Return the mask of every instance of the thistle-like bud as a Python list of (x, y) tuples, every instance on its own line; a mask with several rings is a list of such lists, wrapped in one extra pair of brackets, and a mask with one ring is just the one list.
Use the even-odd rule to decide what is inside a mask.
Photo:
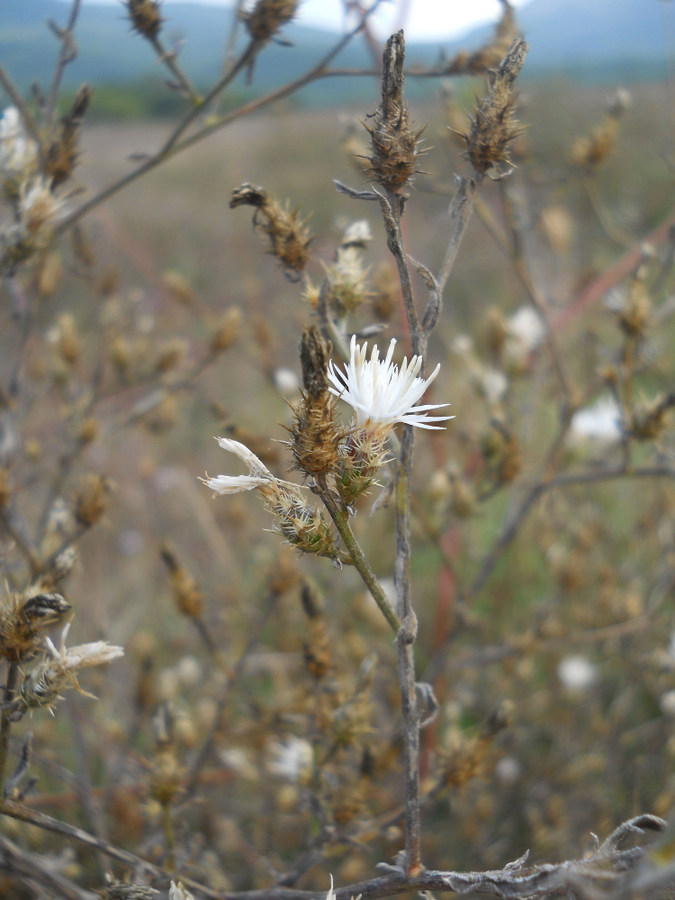
[(78, 157), (78, 141), (81, 124), (92, 97), (92, 89), (85, 84), (79, 88), (72, 107), (60, 121), (57, 134), (47, 148), (45, 170), (52, 183), (52, 188), (56, 187), (68, 179), (74, 170)]
[(181, 614), (194, 619), (200, 619), (203, 612), (204, 603), (203, 594), (197, 582), (184, 566), (180, 564), (173, 548), (167, 540), (161, 544), (160, 553), (169, 573), (169, 581), (172, 588), (174, 600), (177, 608)]
[(630, 284), (627, 295), (617, 310), (619, 326), (628, 337), (639, 337), (643, 335), (648, 322), (651, 309), (651, 300), (646, 286), (642, 280), (634, 279)]
[(253, 226), (268, 236), (270, 243), (270, 251), (291, 272), (299, 273), (303, 271), (309, 258), (310, 233), (305, 220), (301, 219), (298, 210), (291, 211), (287, 202), (284, 206), (261, 187), (245, 183), (233, 191), (229, 206), (233, 208), (244, 205), (254, 206)]
[(388, 456), (384, 440), (377, 433), (367, 429), (357, 429), (347, 440), (342, 449), (339, 468), (336, 478), (336, 487), (342, 501), (349, 508), (359, 496), (370, 488), (375, 482), (377, 474), (387, 460)]
[(610, 101), (601, 122), (590, 134), (579, 137), (572, 146), (570, 153), (570, 160), (573, 165), (587, 171), (592, 170), (605, 161), (610, 154), (615, 144), (618, 131), (618, 123), (630, 105), (630, 94), (621, 88)]
[(402, 30), (389, 37), (384, 51), (380, 106), (372, 116), (372, 122), (363, 123), (371, 138), (371, 150), (369, 175), (388, 190), (396, 192), (402, 188), (416, 171), (416, 162), (420, 152), (418, 144), (423, 128), (415, 132), (411, 126), (407, 109), (403, 99), (404, 79), (403, 68), (405, 56), (405, 42)]
[(82, 526), (89, 528), (96, 524), (104, 513), (108, 504), (108, 497), (112, 488), (110, 480), (103, 475), (89, 474), (85, 479), (75, 499), (75, 516), (78, 523)]
[(335, 399), (328, 389), (327, 373), (331, 350), (331, 344), (325, 340), (316, 325), (304, 328), (300, 353), (303, 377), (303, 390), (301, 399), (294, 409), (293, 421), (289, 429), (292, 437), (291, 446), (296, 465), (300, 471), (310, 476), (327, 473), (336, 466), (339, 443), (344, 433), (334, 422)]
[(490, 424), (492, 428), (484, 436), (481, 443), (484, 458), (497, 484), (501, 485), (511, 482), (520, 472), (522, 463), (520, 446), (516, 436), (511, 432), (503, 422), (497, 419), (493, 419)]
[(232, 306), (211, 326), (210, 347), (213, 353), (217, 353), (229, 349), (239, 338), (243, 316), (241, 309), (236, 306)]
[[(153, 763), (150, 780), (150, 791), (153, 798), (163, 807), (170, 807), (181, 788), (181, 780), (182, 770), (175, 753), (175, 744), (172, 736), (166, 740), (158, 740), (158, 748)], [(153, 722), (153, 727), (155, 726), (156, 718)], [(166, 708), (166, 703), (162, 708)]]
[(158, 0), (127, 0), (127, 7), (129, 16), (134, 30), (147, 39), (152, 41), (156, 39), (160, 32), (163, 20), (160, 14), (160, 5)]
[(667, 422), (667, 415), (670, 409), (675, 406), (675, 392), (665, 396), (658, 396), (649, 401), (643, 401), (633, 412), (631, 419), (630, 434), (638, 440), (642, 441), (658, 439), (665, 429)]
[(295, 14), (300, 0), (257, 0), (253, 9), (242, 16), (246, 29), (254, 40), (261, 43), (266, 43), (278, 32), (281, 27), (291, 21)]
[(528, 44), (520, 36), (513, 43), (497, 69), (490, 72), (488, 91), (476, 109), (468, 134), (462, 135), (466, 145), (466, 154), (478, 176), (488, 175), (492, 177), (498, 177), (511, 169), (510, 145), (520, 132), (514, 114), (516, 96), (513, 89), (513, 83), (521, 70), (526, 56)]
[(306, 669), (317, 681), (325, 676), (330, 666), (331, 656), (331, 647), (323, 609), (323, 601), (315, 584), (306, 580), (301, 587), (301, 600), (303, 609), (309, 621), (309, 638), (303, 642), (303, 652)]

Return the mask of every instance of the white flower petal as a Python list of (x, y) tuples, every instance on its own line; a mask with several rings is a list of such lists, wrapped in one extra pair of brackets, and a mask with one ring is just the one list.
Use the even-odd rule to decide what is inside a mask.
[(233, 494), (254, 490), (256, 488), (269, 483), (269, 478), (250, 475), (231, 476), (225, 475), (219, 475), (214, 477), (203, 479), (207, 487), (216, 493), (224, 495)]
[(216, 439), (221, 447), (227, 451), (232, 453), (239, 457), (249, 468), (251, 475), (262, 477), (272, 477), (270, 472), (258, 457), (247, 447), (243, 444), (232, 439), (217, 437)]
[(370, 361), (366, 357), (368, 343), (358, 346), (356, 338), (352, 337), (350, 348), (350, 360), (344, 371), (337, 369), (331, 361), (327, 375), (332, 385), (329, 390), (352, 406), (356, 414), (356, 425), (371, 424), (390, 427), (399, 422), (427, 429), (437, 429), (441, 427), (429, 423), (449, 420), (454, 416), (427, 416), (427, 412), (442, 408), (449, 404), (430, 404), (415, 406), (439, 372), (440, 364), (426, 380), (419, 376), (423, 362), (421, 357), (413, 356), (409, 361), (405, 358), (400, 367), (392, 362), (396, 339), (391, 340), (385, 359), (380, 361), (380, 349), (376, 346), (372, 349)]

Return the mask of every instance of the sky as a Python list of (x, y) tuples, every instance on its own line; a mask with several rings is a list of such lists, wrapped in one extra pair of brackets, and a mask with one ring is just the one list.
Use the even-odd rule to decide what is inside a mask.
[[(499, 17), (502, 7), (499, 0), (385, 0), (375, 14), (376, 32), (378, 37), (385, 38), (403, 26), (408, 40), (445, 39), (459, 37), (475, 25), (496, 22)], [(339, 0), (303, 0), (299, 9), (297, 20), (304, 24), (340, 30), (344, 23), (343, 3)], [(211, 5), (230, 5), (230, 0), (194, 0)], [(521, 6), (526, 0), (510, 0), (515, 7)], [(119, 2), (119, 0), (85, 0), (85, 2)], [(180, 0), (163, 0), (168, 4)]]

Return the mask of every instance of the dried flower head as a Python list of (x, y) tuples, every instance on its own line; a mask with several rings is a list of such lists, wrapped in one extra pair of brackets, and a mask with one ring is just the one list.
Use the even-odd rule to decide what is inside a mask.
[(242, 16), (246, 29), (254, 40), (261, 43), (269, 41), (279, 30), (283, 26), (293, 19), (299, 4), (299, 0), (257, 0), (253, 9)]
[(110, 480), (103, 475), (89, 474), (84, 480), (75, 500), (75, 516), (78, 523), (85, 528), (89, 528), (96, 524), (107, 509), (108, 499), (112, 486)]
[(80, 128), (92, 97), (92, 89), (84, 83), (79, 89), (70, 110), (61, 119), (55, 136), (47, 148), (45, 166), (47, 176), (51, 179), (52, 187), (56, 187), (68, 179), (74, 170), (78, 157), (78, 144)]
[(156, 39), (161, 29), (162, 19), (160, 12), (160, 5), (158, 0), (127, 0), (127, 7), (129, 16), (134, 30), (147, 39), (152, 41)]
[(294, 415), (289, 430), (292, 438), (291, 446), (295, 462), (299, 470), (308, 475), (316, 475), (329, 472), (336, 465), (339, 444), (345, 433), (334, 421), (335, 399), (329, 390), (327, 375), (331, 346), (323, 337), (316, 325), (304, 328), (301, 345), (301, 359), (304, 389), (300, 401), (293, 409)]
[(233, 208), (244, 205), (253, 206), (256, 210), (253, 216), (253, 226), (266, 234), (270, 241), (270, 251), (291, 272), (299, 273), (303, 271), (308, 261), (311, 238), (306, 220), (301, 219), (298, 210), (291, 211), (287, 202), (283, 205), (262, 188), (246, 183), (233, 191), (229, 206)]
[(317, 555), (335, 557), (336, 553), (335, 542), (329, 526), (318, 509), (308, 505), (299, 487), (293, 483), (277, 479), (264, 465), (260, 459), (241, 443), (227, 438), (217, 438), (219, 445), (224, 449), (237, 455), (249, 467), (249, 474), (237, 476), (220, 475), (200, 480), (217, 494), (231, 494), (257, 490), (274, 521), (274, 529), (284, 536), (297, 549)]
[(61, 621), (71, 608), (70, 604), (60, 594), (43, 592), (33, 594), (29, 593), (10, 594), (5, 598), (0, 611), (0, 655), (14, 662), (29, 659), (39, 651), (44, 630)]
[(194, 619), (200, 619), (203, 612), (204, 602), (203, 593), (197, 581), (184, 566), (180, 564), (173, 548), (168, 541), (163, 541), (160, 550), (162, 559), (167, 567), (169, 574), (169, 580), (173, 593), (174, 600), (177, 608), (181, 614)]
[(513, 84), (523, 65), (527, 51), (527, 43), (520, 37), (514, 41), (498, 68), (490, 72), (488, 91), (476, 109), (468, 134), (462, 135), (466, 145), (466, 154), (478, 176), (499, 177), (511, 170), (510, 146), (520, 132), (514, 114), (516, 96), (513, 90)]
[(398, 422), (426, 429), (438, 429), (442, 427), (432, 423), (450, 420), (454, 416), (429, 416), (427, 412), (449, 405), (441, 404), (416, 405), (440, 371), (440, 363), (426, 380), (419, 376), (423, 363), (422, 357), (412, 356), (409, 363), (406, 357), (400, 367), (392, 362), (396, 339), (392, 339), (385, 360), (380, 360), (378, 347), (374, 346), (369, 361), (367, 357), (368, 343), (359, 346), (354, 335), (350, 345), (350, 361), (343, 372), (329, 363), (328, 378), (332, 385), (329, 390), (352, 406), (355, 413), (355, 427), (359, 429), (374, 430), (384, 437)]
[(618, 123), (630, 105), (631, 99), (629, 93), (623, 89), (619, 89), (609, 101), (604, 116), (599, 124), (590, 134), (581, 136), (574, 142), (570, 151), (570, 160), (573, 165), (588, 172), (596, 168), (608, 158), (615, 144), (618, 131)]
[(372, 122), (363, 123), (371, 138), (371, 154), (368, 158), (370, 165), (368, 173), (373, 179), (390, 191), (398, 191), (407, 183), (416, 170), (417, 159), (420, 154), (419, 141), (423, 128), (415, 132), (411, 126), (407, 108), (403, 100), (404, 79), (403, 68), (405, 56), (405, 42), (402, 30), (390, 37), (386, 44), (383, 56), (383, 67), (381, 89), (381, 104), (372, 116)]
[(15, 704), (13, 713), (15, 718), (19, 718), (29, 709), (45, 707), (51, 709), (60, 697), (62, 690), (74, 688), (85, 696), (92, 696), (81, 689), (76, 675), (80, 669), (104, 664), (124, 655), (124, 649), (105, 641), (98, 641), (67, 648), (65, 644), (70, 627), (69, 623), (63, 629), (61, 643), (58, 650), (48, 636), (44, 638), (44, 645), (47, 652), (45, 657), (25, 678)]

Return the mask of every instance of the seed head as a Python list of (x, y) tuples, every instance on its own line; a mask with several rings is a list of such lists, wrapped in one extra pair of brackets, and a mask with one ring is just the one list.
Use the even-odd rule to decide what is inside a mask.
[(266, 43), (278, 32), (281, 27), (293, 19), (299, 4), (299, 0), (258, 0), (250, 12), (243, 14), (243, 19), (247, 30), (254, 40), (261, 43)]
[(416, 170), (416, 162), (420, 152), (418, 142), (423, 130), (414, 131), (410, 123), (407, 108), (403, 100), (404, 79), (403, 68), (405, 56), (405, 42), (402, 30), (389, 38), (384, 51), (381, 90), (382, 97), (380, 105), (372, 117), (372, 122), (363, 123), (371, 138), (371, 150), (369, 176), (390, 191), (398, 191), (407, 183)]
[(468, 134), (462, 135), (466, 145), (466, 154), (478, 176), (500, 176), (511, 169), (510, 146), (520, 132), (514, 113), (516, 98), (513, 88), (513, 83), (522, 68), (527, 51), (527, 44), (520, 36), (513, 43), (498, 68), (490, 72), (488, 91), (476, 109)]
[(108, 504), (108, 497), (112, 488), (111, 481), (102, 475), (89, 474), (85, 479), (82, 487), (76, 496), (75, 507), (75, 516), (80, 525), (89, 528), (96, 524), (104, 513)]
[(132, 26), (140, 35), (151, 41), (156, 39), (159, 34), (163, 20), (160, 14), (160, 4), (155, 0), (127, 0), (127, 7)]
[(84, 83), (79, 89), (72, 107), (60, 121), (56, 135), (47, 148), (45, 169), (48, 176), (51, 180), (53, 188), (61, 184), (69, 178), (75, 167), (78, 157), (78, 145), (80, 128), (92, 96), (92, 89)]
[(344, 432), (334, 422), (335, 400), (329, 390), (327, 374), (331, 345), (323, 338), (317, 326), (309, 326), (304, 329), (301, 345), (301, 359), (304, 389), (300, 401), (294, 408), (293, 420), (289, 430), (292, 437), (291, 446), (297, 469), (310, 476), (329, 472), (335, 467), (338, 455), (338, 447)]

